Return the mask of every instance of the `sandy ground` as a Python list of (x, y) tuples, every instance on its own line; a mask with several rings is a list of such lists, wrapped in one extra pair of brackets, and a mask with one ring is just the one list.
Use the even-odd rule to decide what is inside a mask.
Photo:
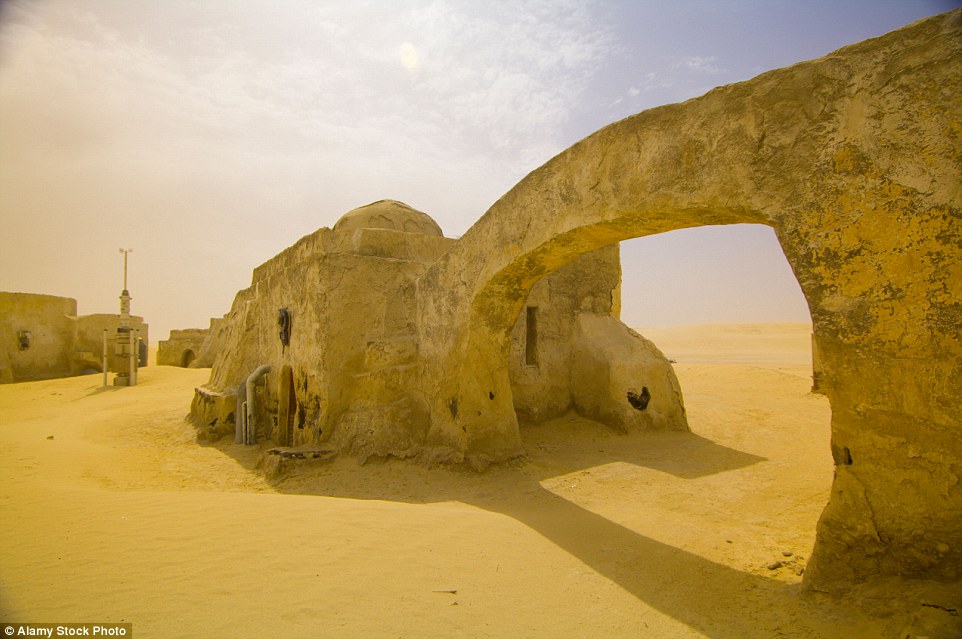
[(299, 462), (270, 483), (255, 469), (261, 451), (228, 443), (200, 446), (185, 419), (194, 387), (205, 382), (210, 371), (151, 366), (142, 370), (139, 387), (101, 389), (99, 376), (0, 386), (0, 620), (14, 622), (131, 622), (135, 637), (879, 637), (944, 636), (954, 619), (903, 584), (896, 604), (870, 594), (838, 602), (800, 586), (819, 514), (827, 499), (833, 470), (829, 452), (830, 409), (826, 398), (810, 394), (810, 327), (782, 324), (674, 328), (643, 331), (676, 361), (693, 433), (616, 433), (572, 415), (523, 429), (528, 459), (479, 474), (459, 469), (427, 469), (394, 460), (359, 465), (351, 459)]

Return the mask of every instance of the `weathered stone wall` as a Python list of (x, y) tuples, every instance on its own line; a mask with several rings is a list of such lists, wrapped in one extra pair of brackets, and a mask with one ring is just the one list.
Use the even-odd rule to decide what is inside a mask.
[[(612, 245), (584, 255), (563, 266), (533, 286), (512, 329), (507, 366), (515, 414), (522, 420), (538, 422), (563, 414), (570, 409), (621, 431), (637, 428), (687, 428), (680, 388), (668, 361), (652, 344), (620, 322), (621, 263), (619, 245)], [(645, 387), (656, 393), (651, 407), (637, 408), (628, 403), (627, 393), (641, 393)]]
[(660, 350), (653, 344), (613, 317), (585, 312), (579, 314), (573, 339), (574, 349), (570, 364), (572, 401), (578, 413), (622, 431), (654, 429), (689, 430), (681, 388), (672, 368)]
[[(400, 411), (413, 416), (405, 390), (415, 369), (413, 282), (453, 241), (437, 235), (415, 234), (381, 228), (364, 229), (348, 227), (344, 232), (324, 228), (305, 237), (255, 270), (251, 287), (238, 293), (230, 312), (211, 331), (213, 338), (201, 351), (215, 351), (211, 380), (199, 393), (192, 410), (197, 421), (209, 430), (208, 436), (219, 436), (233, 431), (236, 409), (228, 398), (255, 368), (266, 363), (273, 370), (256, 392), (257, 419), (262, 437), (287, 441), (287, 426), (279, 418), (280, 407), (288, 405), (281, 384), (288, 369), (293, 397), (291, 445), (325, 442), (361, 456), (391, 453), (402, 457), (410, 446), (398, 448), (397, 441), (375, 443), (374, 424), (380, 436), (392, 429), (380, 426), (380, 421)], [(286, 309), (291, 319), (290, 343), (285, 347), (281, 342), (277, 323), (279, 309)], [(212, 399), (219, 392), (223, 398)]]
[(226, 346), (226, 341), (229, 323), (226, 315), (220, 318), (211, 318), (209, 328), (197, 354), (196, 360), (192, 363), (192, 367), (201, 368), (208, 368), (212, 367), (217, 354), (221, 352)]
[[(577, 314), (584, 312), (616, 316), (620, 308), (621, 268), (619, 246), (612, 246), (586, 255), (537, 283), (532, 289), (512, 329), (508, 368), (515, 410), (520, 418), (537, 422), (562, 414), (571, 407), (572, 351), (575, 345)], [(534, 322), (533, 332), (534, 344), (529, 344), (529, 320)], [(530, 319), (528, 308), (534, 309)]]
[[(70, 318), (78, 312), (76, 299), (36, 294), (0, 292), (0, 368), (0, 382), (11, 382), (61, 377), (73, 374), (73, 358), (75, 335), (74, 323)], [(30, 335), (29, 347), (21, 351), (18, 337), (19, 331), (28, 331)]]
[(170, 331), (168, 340), (163, 340), (158, 343), (157, 360), (157, 365), (164, 365), (182, 367), (197, 367), (197, 360), (210, 333), (210, 329), (181, 329)]
[(808, 62), (715, 90), (699, 99), (650, 110), (606, 127), (548, 162), (507, 193), (417, 284), (420, 341), (431, 427), (426, 443), (439, 451), (460, 450), (467, 456), (501, 460), (517, 452), (516, 422), (511, 404), (488, 401), (489, 396), (511, 397), (508, 370), (509, 332), (536, 282), (576, 257), (627, 238), (705, 224), (764, 223), (773, 226), (811, 308), (825, 391), (833, 407), (833, 450), (837, 465), (832, 497), (819, 524), (818, 541), (806, 579), (821, 588), (891, 574), (956, 580), (962, 565), (962, 430), (960, 426), (962, 363), (962, 104), (958, 99), (962, 69), (962, 13), (955, 11)]

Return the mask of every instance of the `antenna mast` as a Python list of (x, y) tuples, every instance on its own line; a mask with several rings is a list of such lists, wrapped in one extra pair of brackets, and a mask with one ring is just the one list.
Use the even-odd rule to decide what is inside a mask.
[(128, 249), (120, 248), (119, 250), (124, 256), (124, 284), (120, 300), (120, 325), (126, 327), (130, 325), (130, 302), (131, 298), (127, 288), (127, 264), (128, 254), (134, 251), (128, 247)]
[(132, 248), (125, 249), (120, 247), (119, 252), (124, 255), (124, 270), (123, 289), (126, 293), (127, 289), (127, 275), (128, 271), (127, 266), (128, 253), (134, 252)]

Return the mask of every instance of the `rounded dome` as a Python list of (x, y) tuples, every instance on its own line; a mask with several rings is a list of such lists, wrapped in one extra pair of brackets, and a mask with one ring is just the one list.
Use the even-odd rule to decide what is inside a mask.
[(336, 231), (340, 231), (375, 228), (427, 235), (443, 236), (441, 228), (430, 216), (403, 203), (393, 200), (382, 200), (354, 209), (344, 214), (332, 228)]

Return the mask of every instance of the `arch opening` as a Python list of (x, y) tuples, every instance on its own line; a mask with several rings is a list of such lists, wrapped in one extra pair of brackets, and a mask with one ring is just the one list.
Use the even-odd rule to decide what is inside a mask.
[[(587, 253), (550, 272), (532, 286), (509, 335), (507, 362), (517, 424), (541, 422), (569, 411), (597, 418), (618, 431), (630, 430), (630, 424), (644, 428), (679, 428), (677, 420), (624, 420), (600, 409), (586, 394), (610, 394), (608, 401), (644, 413), (655, 394), (657, 407), (666, 394), (682, 396), (681, 384), (666, 388), (648, 380), (674, 375), (669, 362), (631, 362), (633, 353), (639, 361), (653, 353), (660, 357), (658, 340), (648, 342), (650, 328), (701, 324), (716, 325), (706, 346), (718, 352), (698, 354), (721, 362), (727, 356), (735, 362), (754, 361), (764, 365), (783, 364), (812, 385), (813, 371), (811, 320), (806, 300), (774, 233), (769, 226), (743, 224), (689, 228), (651, 235)], [(585, 364), (586, 351), (604, 350), (611, 369), (595, 357)], [(601, 329), (599, 337), (584, 334), (586, 321)], [(632, 343), (650, 346), (649, 352), (640, 352)], [(608, 322), (586, 319), (593, 315), (608, 317)], [(657, 309), (669, 305), (667, 314)], [(540, 357), (546, 364), (535, 367)]]
[(794, 322), (812, 324), (811, 313), (803, 291), (771, 226), (760, 224), (737, 224), (733, 225), (692, 227), (631, 239), (621, 243), (622, 281), (622, 320), (631, 327), (648, 328), (698, 324), (769, 322)]
[(196, 359), (196, 355), (192, 349), (187, 349), (182, 353), (181, 360), (181, 367), (188, 368), (192, 362)]
[[(831, 409), (827, 397), (812, 395), (812, 328), (807, 302), (771, 227), (731, 225), (700, 227), (645, 236), (635, 246), (622, 242), (617, 270), (607, 278), (593, 279), (612, 259), (588, 253), (550, 272), (532, 287), (512, 328), (507, 358), (512, 390), (519, 437), (526, 454), (538, 464), (563, 469), (558, 476), (588, 479), (592, 473), (603, 472), (608, 479), (686, 491), (716, 481), (711, 477), (737, 469), (751, 487), (729, 487), (711, 500), (720, 505), (739, 523), (721, 522), (699, 497), (691, 496), (690, 505), (670, 509), (672, 514), (690, 507), (686, 522), (705, 528), (730, 526), (729, 535), (750, 538), (757, 533), (750, 521), (757, 510), (772, 512), (769, 523), (793, 543), (757, 556), (781, 579), (799, 579), (808, 566), (819, 517), (829, 497), (834, 465), (830, 450)], [(574, 315), (608, 313), (650, 341), (668, 358), (684, 398), (684, 411), (692, 435), (679, 433), (677, 438), (642, 433), (584, 411), (573, 386), (567, 398), (553, 397), (552, 375), (571, 375), (579, 366), (551, 355), (558, 339), (584, 339), (584, 335), (565, 333), (558, 305), (567, 303), (566, 293), (582, 304), (563, 307)], [(643, 376), (610, 397), (637, 412), (659, 401), (664, 391)], [(664, 255), (677, 254), (680, 244), (701, 243), (701, 263), (677, 273), (667, 264), (657, 276), (653, 271)], [(705, 328), (671, 326), (670, 314), (657, 314), (661, 304), (687, 305)], [(652, 276), (680, 282), (669, 301), (651, 285)], [(533, 309), (537, 309), (535, 344), (539, 345), (540, 366), (529, 367)], [(774, 306), (754, 310), (752, 297), (771, 295), (773, 291), (784, 293)], [(732, 288), (709, 297), (690, 286), (693, 282), (709, 288), (722, 281)], [(577, 481), (547, 478), (542, 481), (549, 490), (567, 490)], [(652, 331), (638, 318), (669, 317)], [(786, 499), (799, 504), (789, 516), (777, 510)], [(762, 461), (772, 461), (778, 472), (749, 469)], [(579, 281), (600, 284), (593, 292), (577, 288)], [(618, 248), (608, 246), (595, 251), (618, 256)], [(732, 315), (725, 303), (740, 305)], [(734, 298), (731, 290), (742, 292), (742, 298)]]

